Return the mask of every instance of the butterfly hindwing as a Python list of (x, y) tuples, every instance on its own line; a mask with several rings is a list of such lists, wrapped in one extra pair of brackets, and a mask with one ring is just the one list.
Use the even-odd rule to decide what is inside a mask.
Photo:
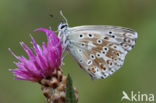
[(125, 57), (128, 51), (130, 51), (135, 44), (135, 41), (137, 37), (137, 33), (134, 31), (130, 29), (121, 27), (111, 26), (77, 26), (79, 27), (74, 27), (69, 29), (68, 36), (69, 44), (67, 48), (71, 54), (83, 70), (87, 72), (92, 78), (93, 79), (105, 78), (107, 77), (117, 70), (123, 65)]

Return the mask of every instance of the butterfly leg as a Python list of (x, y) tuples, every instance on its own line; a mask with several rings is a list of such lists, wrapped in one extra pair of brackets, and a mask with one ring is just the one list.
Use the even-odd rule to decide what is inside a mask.
[(65, 57), (69, 54), (67, 50), (62, 58), (62, 62), (63, 61)]
[(64, 61), (64, 59), (69, 53), (67, 50), (62, 58), (61, 66), (62, 65), (64, 65), (63, 59)]

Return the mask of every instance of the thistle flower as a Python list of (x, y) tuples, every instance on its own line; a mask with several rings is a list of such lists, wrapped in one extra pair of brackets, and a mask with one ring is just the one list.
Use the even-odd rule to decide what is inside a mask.
[(16, 56), (11, 49), (9, 49), (13, 56), (14, 56), (20, 61), (15, 63), (17, 67), (16, 69), (12, 69), (13, 72), (16, 77), (14, 78), (17, 80), (26, 80), (35, 82), (39, 82), (44, 78), (49, 78), (51, 77), (54, 70), (59, 68), (61, 64), (61, 59), (62, 49), (60, 41), (59, 43), (59, 38), (50, 30), (42, 28), (38, 28), (40, 29), (36, 29), (35, 31), (41, 31), (45, 32), (48, 40), (47, 43), (47, 47), (44, 41), (42, 44), (42, 47), (41, 47), (37, 44), (32, 36), (31, 36), (33, 48), (33, 52), (24, 42), (20, 42), (21, 45), (27, 54), (29, 58), (29, 59), (24, 58), (26, 57), (20, 56)]
[[(27, 54), (29, 58), (30, 59), (27, 59), (23, 56), (16, 56), (12, 50), (10, 49), (9, 49), (13, 56), (14, 56), (20, 61), (15, 63), (17, 67), (16, 69), (11, 69), (11, 70), (15, 76), (15, 79), (18, 80), (26, 80), (34, 82), (37, 82), (42, 85), (41, 86), (43, 93), (47, 100), (47, 103), (67, 103), (65, 102), (69, 99), (66, 99), (66, 89), (68, 88), (66, 85), (66, 80), (67, 80), (66, 76), (63, 76), (63, 73), (61, 68), (60, 68), (62, 60), (62, 46), (58, 37), (50, 30), (42, 28), (41, 28), (34, 30), (36, 31), (41, 31), (45, 32), (48, 40), (46, 46), (45, 42), (42, 43), (42, 47), (41, 47), (37, 44), (32, 36), (31, 36), (33, 48), (33, 51), (23, 42), (20, 43), (23, 48)], [(76, 89), (74, 87), (73, 91), (76, 98), (76, 101), (78, 101), (78, 93)], [(69, 93), (73, 93), (71, 92), (69, 91)]]

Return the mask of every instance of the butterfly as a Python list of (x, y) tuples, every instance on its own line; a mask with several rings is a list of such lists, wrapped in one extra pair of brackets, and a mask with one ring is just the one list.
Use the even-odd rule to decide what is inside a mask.
[(133, 48), (136, 42), (137, 36), (138, 38), (137, 32), (131, 29), (123, 27), (116, 26), (100, 25), (86, 25), (82, 26), (70, 27), (69, 28), (67, 20), (61, 11), (60, 13), (66, 22), (64, 22), (60, 23), (58, 27), (58, 37), (60, 38), (62, 45), (63, 50), (66, 51), (71, 54), (80, 67), (81, 68), (90, 75), (91, 79), (102, 79), (107, 77), (111, 75), (123, 65), (125, 58), (126, 54)]

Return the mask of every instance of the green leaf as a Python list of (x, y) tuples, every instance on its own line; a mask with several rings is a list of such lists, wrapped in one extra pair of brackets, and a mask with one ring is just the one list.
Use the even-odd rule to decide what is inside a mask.
[(72, 80), (69, 74), (68, 74), (66, 82), (66, 103), (78, 103), (76, 101), (76, 97), (75, 96), (73, 87), (72, 82)]

